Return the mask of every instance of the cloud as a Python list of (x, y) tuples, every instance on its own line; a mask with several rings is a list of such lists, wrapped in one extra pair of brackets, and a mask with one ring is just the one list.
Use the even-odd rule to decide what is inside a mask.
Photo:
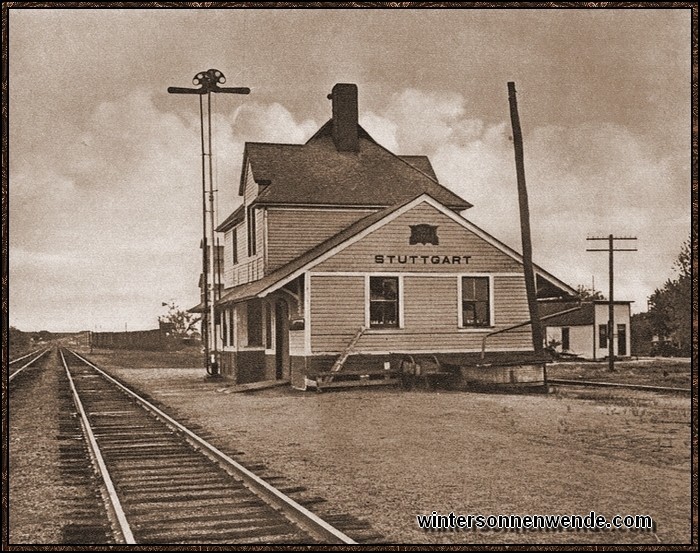
[[(588, 235), (637, 235), (639, 252), (619, 254), (616, 266), (616, 298), (635, 300), (635, 310), (646, 309), (646, 298), (672, 274), (672, 265), (690, 228), (688, 185), (689, 159), (685, 152), (667, 151), (660, 154), (658, 146), (620, 124), (584, 122), (569, 126), (544, 125), (524, 130), (525, 165), (535, 261), (572, 285), (589, 284), (594, 277), (596, 286), (607, 294), (607, 255), (586, 252)], [(521, 250), (518, 200), (512, 134), (509, 119), (489, 122), (467, 116), (464, 99), (460, 95), (429, 93), (410, 89), (394, 95), (384, 110), (365, 116), (368, 127), (375, 129), (388, 138), (392, 151), (399, 154), (428, 154), (441, 182), (475, 205), (463, 215), (516, 249)]]
[[(201, 235), (201, 163), (199, 117), (194, 109), (178, 116), (159, 106), (151, 92), (138, 89), (114, 101), (98, 103), (75, 125), (58, 118), (35, 135), (22, 128), (22, 147), (11, 150), (10, 197), (10, 323), (26, 329), (121, 329), (126, 321), (130, 328), (152, 328), (166, 299), (188, 307), (198, 301), (197, 279), (200, 268), (198, 246)], [(607, 255), (586, 252), (588, 234), (637, 234), (638, 253), (618, 254), (616, 268), (616, 297), (636, 300), (636, 310), (645, 309), (647, 296), (671, 275), (673, 262), (691, 224), (687, 202), (689, 163), (686, 153), (651, 147), (646, 138), (619, 124), (585, 122), (571, 126), (541, 125), (525, 130), (526, 169), (536, 262), (571, 284), (589, 284), (594, 275), (597, 287), (607, 293)], [(428, 154), (441, 181), (473, 204), (466, 217), (520, 251), (519, 215), (510, 122), (469, 117), (462, 96), (409, 89), (392, 96), (386, 107), (361, 114), (361, 123), (380, 143), (398, 154)], [(213, 128), (215, 171), (221, 221), (236, 205), (243, 141), (303, 143), (319, 126), (318, 121), (298, 119), (281, 104), (248, 102), (227, 113), (216, 108)]]
[[(201, 161), (199, 115), (180, 117), (158, 108), (151, 93), (137, 89), (119, 100), (99, 103), (87, 116), (81, 128), (56, 122), (52, 131), (35, 140), (35, 150), (26, 147), (14, 155), (10, 179), (10, 323), (24, 329), (77, 330), (88, 327), (119, 331), (127, 321), (130, 328), (154, 328), (163, 301), (172, 300), (187, 308), (199, 301), (197, 283), (201, 259), (198, 249), (201, 233)], [(229, 115), (216, 114), (213, 125), (214, 179), (219, 192), (220, 221), (236, 204), (244, 140), (302, 141), (317, 127), (313, 121), (296, 122), (290, 113), (279, 104), (268, 105), (251, 103)], [(37, 152), (49, 152), (39, 158)]]

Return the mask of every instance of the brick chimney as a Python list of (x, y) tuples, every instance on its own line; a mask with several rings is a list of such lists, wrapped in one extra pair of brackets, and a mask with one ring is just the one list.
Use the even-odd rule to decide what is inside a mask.
[(358, 123), (358, 92), (357, 85), (353, 84), (338, 83), (333, 87), (332, 92), (329, 97), (332, 101), (333, 138), (337, 151), (343, 151), (355, 152), (359, 151)]

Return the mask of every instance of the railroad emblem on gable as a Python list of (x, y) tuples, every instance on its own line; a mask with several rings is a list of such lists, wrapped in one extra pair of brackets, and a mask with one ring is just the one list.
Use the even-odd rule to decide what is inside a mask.
[(437, 225), (421, 224), (416, 225), (410, 225), (411, 231), (411, 235), (409, 241), (410, 245), (421, 243), (422, 244), (428, 244), (438, 245), (439, 241), (437, 233)]

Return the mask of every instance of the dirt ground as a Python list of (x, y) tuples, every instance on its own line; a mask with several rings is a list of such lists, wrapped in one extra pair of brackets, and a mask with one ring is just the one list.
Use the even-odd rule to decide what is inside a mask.
[[(349, 513), (365, 519), (390, 543), (606, 543), (672, 544), (689, 543), (691, 519), (690, 474), (690, 398), (632, 391), (604, 390), (562, 391), (538, 395), (481, 394), (462, 392), (403, 391), (399, 389), (353, 389), (320, 394), (279, 388), (249, 393), (231, 393), (225, 382), (206, 381), (203, 369), (120, 368), (117, 356), (91, 357), (116, 375), (146, 392), (172, 414), (202, 428), (210, 441), (245, 464), (263, 463), (293, 485), (302, 485), (328, 500), (323, 508)], [(644, 514), (654, 517), (656, 532), (608, 532), (495, 531), (428, 532), (417, 527), (416, 514), (446, 514), (587, 514), (593, 511), (606, 516)]]

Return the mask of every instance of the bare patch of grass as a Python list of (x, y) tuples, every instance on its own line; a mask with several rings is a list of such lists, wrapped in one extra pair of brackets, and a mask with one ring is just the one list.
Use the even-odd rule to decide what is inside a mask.
[(629, 361), (616, 361), (614, 373), (609, 371), (607, 362), (576, 362), (554, 363), (547, 366), (548, 376), (553, 379), (586, 380), (594, 381), (644, 385), (690, 388), (691, 384), (691, 364), (690, 359), (652, 358), (643, 360)]
[(164, 351), (118, 350), (96, 349), (90, 353), (89, 349), (78, 350), (81, 354), (88, 355), (90, 359), (99, 365), (101, 364), (107, 367), (136, 368), (203, 368), (203, 355), (199, 347), (190, 347), (175, 351)]

